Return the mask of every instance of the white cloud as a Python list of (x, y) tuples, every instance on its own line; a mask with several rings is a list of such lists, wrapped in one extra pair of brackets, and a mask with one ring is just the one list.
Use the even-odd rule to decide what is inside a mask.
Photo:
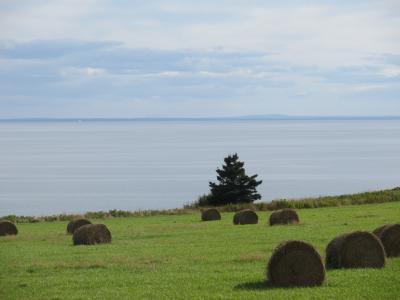
[(400, 66), (391, 66), (387, 67), (382, 70), (382, 74), (387, 77), (395, 77), (400, 76)]
[(158, 1), (146, 3), (126, 2), (124, 6), (117, 6), (111, 1), (95, 1), (61, 0), (59, 1), (44, 1), (40, 4), (17, 5), (14, 10), (3, 10), (0, 14), (0, 27), (8, 29), (0, 31), (0, 38), (21, 40), (40, 39), (69, 38), (87, 40), (117, 40), (132, 48), (169, 49), (208, 49), (217, 48), (257, 51), (272, 53), (277, 61), (328, 67), (337, 67), (369, 63), (367, 56), (372, 53), (400, 53), (400, 29), (399, 6), (393, 1), (373, 1), (326, 4), (319, 2), (300, 1), (295, 4), (280, 4), (257, 1), (222, 1), (218, 2), (204, 1), (200, 3), (196, 1)]
[(181, 72), (175, 71), (164, 71), (162, 72), (146, 74), (143, 74), (140, 76), (145, 77), (176, 77), (183, 76), (185, 75)]
[(60, 75), (65, 76), (78, 76), (91, 78), (92, 77), (98, 77), (106, 74), (106, 70), (101, 68), (85, 67), (81, 68), (73, 67), (69, 67), (60, 70)]
[(379, 90), (383, 90), (388, 88), (389, 86), (386, 84), (361, 84), (359, 85), (355, 85), (351, 86), (351, 90), (358, 92), (365, 92)]
[[(111, 111), (124, 115), (134, 113), (138, 115), (166, 114), (173, 111), (183, 115), (213, 115), (270, 113), (317, 114), (386, 113), (399, 110), (400, 68), (398, 64), (400, 55), (400, 6), (397, 1), (284, 1), (210, 1), (173, 0), (167, 1), (124, 1), (122, 6), (106, 0), (92, 1), (75, 0), (41, 1), (29, 0), (22, 2), (0, 1), (0, 116), (6, 116), (8, 111), (16, 115), (28, 103), (42, 103), (41, 108), (56, 111), (60, 108), (52, 103), (62, 103), (65, 107), (87, 103), (99, 110), (92, 112), (106, 115)], [(13, 106), (14, 98), (21, 102)], [(58, 110), (62, 115), (66, 110)]]
[(84, 74), (89, 77), (99, 76), (104, 74), (106, 70), (98, 68), (92, 68), (88, 67), (83, 69), (83, 74)]

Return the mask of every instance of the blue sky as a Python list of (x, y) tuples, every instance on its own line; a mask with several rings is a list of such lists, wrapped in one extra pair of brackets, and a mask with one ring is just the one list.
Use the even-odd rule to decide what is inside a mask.
[(264, 1), (258, 0), (236, 1), (189, 1), (97, 1), (93, 0), (23, 1), (2, 0), (0, 4), (0, 118), (31, 117), (143, 117), (178, 116), (189, 117), (267, 114), (314, 115), (400, 115), (400, 1)]

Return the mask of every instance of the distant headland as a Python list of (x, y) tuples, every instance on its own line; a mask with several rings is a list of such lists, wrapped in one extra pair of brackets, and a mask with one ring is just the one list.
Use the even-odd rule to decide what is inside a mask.
[(129, 118), (125, 117), (120, 118), (118, 117), (61, 117), (57, 118), (43, 117), (30, 117), (8, 118), (0, 118), (0, 122), (140, 122), (148, 122), (159, 121), (163, 122), (174, 121), (264, 121), (285, 120), (289, 121), (294, 120), (317, 120), (321, 121), (328, 120), (326, 121), (341, 120), (400, 120), (400, 115), (364, 115), (360, 116), (354, 115), (295, 115), (273, 114), (267, 114), (265, 115), (251, 115), (233, 116), (211, 117), (133, 117)]

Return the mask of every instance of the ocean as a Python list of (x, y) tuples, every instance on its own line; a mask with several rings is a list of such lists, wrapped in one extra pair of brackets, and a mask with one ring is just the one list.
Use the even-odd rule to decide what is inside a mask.
[(196, 200), (198, 196), (209, 191), (208, 182), (216, 179), (215, 169), (222, 165), (223, 159), (227, 154), (238, 153), (245, 166), (248, 175), (258, 174), (263, 183), (258, 187), (264, 202), (280, 198), (292, 198), (349, 193), (396, 187), (400, 185), (400, 120), (123, 120), (86, 120), (80, 121), (67, 120), (63, 121), (0, 121), (0, 216), (11, 214), (34, 216), (115, 209), (132, 210), (177, 208)]

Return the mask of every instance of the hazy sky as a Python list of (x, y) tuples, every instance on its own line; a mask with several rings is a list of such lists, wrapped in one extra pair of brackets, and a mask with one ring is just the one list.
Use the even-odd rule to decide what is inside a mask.
[(68, 0), (34, 1), (0, 0), (0, 118), (27, 117), (93, 117), (224, 116), (258, 114), (329, 115), (400, 115), (400, 1), (315, 1), (217, 0), (122, 1)]

